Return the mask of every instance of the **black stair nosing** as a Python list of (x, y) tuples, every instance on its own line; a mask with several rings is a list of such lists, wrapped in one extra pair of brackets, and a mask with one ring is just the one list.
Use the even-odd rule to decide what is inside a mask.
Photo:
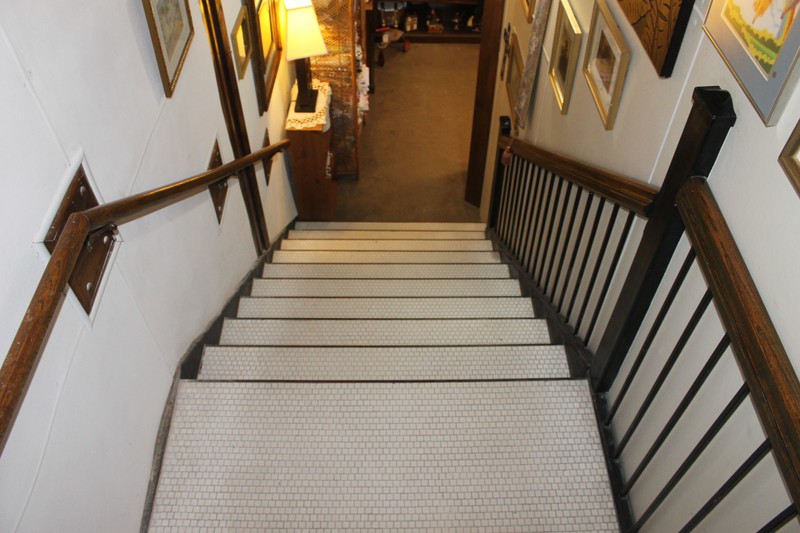
[[(301, 348), (305, 349), (312, 348), (367, 348), (371, 349), (390, 348), (465, 348), (520, 347), (555, 346), (560, 347), (565, 347), (561, 344), (547, 343), (518, 343), (496, 344), (443, 344), (439, 345), (421, 344), (365, 345), (317, 344), (208, 344), (204, 347), (235, 348)], [(579, 376), (583, 378), (586, 376)]]
[(427, 322), (439, 320), (444, 321), (453, 321), (457, 320), (470, 321), (492, 320), (495, 321), (521, 320), (529, 320), (547, 322), (546, 318), (528, 317), (515, 318), (509, 317), (484, 317), (462, 318), (430, 318), (426, 317), (416, 318), (371, 318), (367, 319), (359, 318), (350, 319), (344, 318), (315, 318), (307, 319), (285, 318), (241, 318), (235, 316), (231, 317), (225, 317), (224, 321), (230, 320), (245, 321), (259, 321), (270, 320), (275, 321), (279, 320), (294, 321), (298, 320), (317, 321), (342, 321), (347, 320), (355, 322), (374, 321), (386, 322), (393, 321), (423, 321)]
[(309, 379), (211, 379), (181, 380), (186, 382), (203, 383), (254, 383), (277, 384), (432, 384), (455, 383), (498, 383), (560, 381), (585, 381), (585, 378), (559, 377), (494, 378), (463, 378), (441, 379), (370, 379), (366, 380), (354, 379), (337, 379), (331, 380)]
[[(242, 296), (241, 299), (247, 298), (256, 299), (343, 299), (352, 300), (367, 299), (374, 300), (383, 299), (406, 300), (436, 300), (459, 299), (523, 299), (530, 302), (530, 298), (523, 296), (483, 296), (479, 295), (469, 296), (389, 296), (382, 295), (370, 296), (294, 296), (276, 295), (260, 296), (251, 294), (247, 296)], [(487, 319), (492, 317), (483, 317)]]

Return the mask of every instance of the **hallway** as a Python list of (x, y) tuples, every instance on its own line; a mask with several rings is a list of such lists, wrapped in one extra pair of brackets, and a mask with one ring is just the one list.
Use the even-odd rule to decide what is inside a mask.
[(359, 150), (360, 178), (356, 181), (338, 183), (336, 220), (361, 221), (429, 221), (470, 222), (479, 220), (479, 209), (463, 201), (471, 130), (479, 46), (472, 44), (427, 44), (413, 43), (408, 53), (403, 53), (395, 43), (385, 50), (385, 67), (375, 66), (375, 94), (370, 95), (370, 110), (361, 134)]

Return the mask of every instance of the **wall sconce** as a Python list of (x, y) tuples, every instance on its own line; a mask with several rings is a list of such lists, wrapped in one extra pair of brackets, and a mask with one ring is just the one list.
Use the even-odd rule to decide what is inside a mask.
[(312, 89), (312, 82), (309, 57), (327, 54), (327, 50), (320, 31), (315, 11), (311, 0), (284, 0), (287, 15), (286, 22), (286, 60), (295, 62), (298, 93), (295, 108), (296, 112), (308, 113), (316, 110), (317, 91)]

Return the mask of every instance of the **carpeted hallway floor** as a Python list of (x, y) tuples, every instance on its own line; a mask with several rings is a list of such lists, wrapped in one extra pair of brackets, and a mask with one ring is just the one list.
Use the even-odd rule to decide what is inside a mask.
[(463, 201), (472, 120), (479, 46), (474, 44), (425, 44), (413, 43), (408, 53), (403, 53), (394, 45), (385, 50), (385, 67), (375, 67), (375, 94), (370, 95), (370, 108), (360, 141), (360, 180), (338, 183), (336, 220), (365, 221), (479, 221), (479, 209)]

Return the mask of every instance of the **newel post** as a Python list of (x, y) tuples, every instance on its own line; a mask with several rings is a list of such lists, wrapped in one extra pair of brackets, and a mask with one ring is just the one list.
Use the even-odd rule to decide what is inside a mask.
[(683, 223), (676, 207), (676, 195), (689, 178), (696, 176), (707, 177), (717, 157), (729, 130), (735, 122), (736, 118), (729, 93), (717, 87), (697, 87), (693, 94), (693, 106), (661, 189), (656, 198), (641, 241), (590, 370), (590, 375), (595, 392), (604, 392), (608, 390), (615, 378), (626, 356), (663, 277), (684, 229)]

